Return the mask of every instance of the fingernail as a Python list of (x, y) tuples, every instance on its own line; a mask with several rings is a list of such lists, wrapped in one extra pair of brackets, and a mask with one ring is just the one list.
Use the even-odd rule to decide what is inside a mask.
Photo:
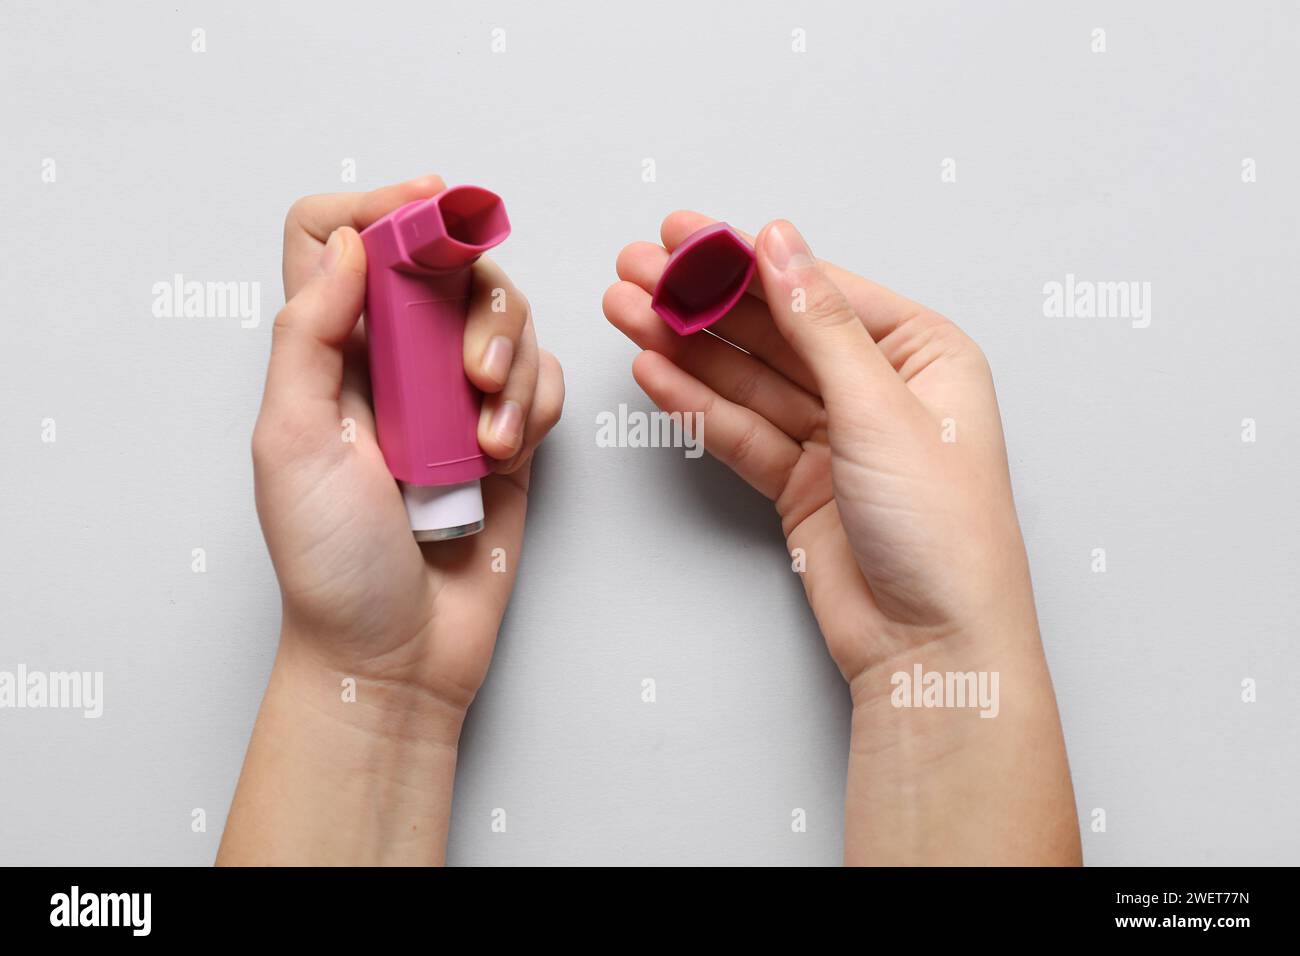
[(511, 401), (506, 401), (499, 406), (494, 415), (491, 427), (494, 438), (506, 447), (513, 448), (519, 441), (522, 423), (522, 409), (518, 403)]
[(333, 231), (330, 235), (322, 254), (318, 267), (319, 271), (323, 274), (331, 274), (335, 269), (343, 253), (346, 243), (346, 238), (341, 228)]
[(765, 238), (765, 249), (772, 264), (780, 271), (786, 271), (804, 268), (813, 264), (813, 256), (808, 246), (799, 232), (793, 225), (785, 221), (779, 221), (770, 228)]
[(511, 365), (514, 345), (510, 339), (502, 335), (497, 335), (491, 339), (483, 355), (481, 366), (483, 374), (497, 384), (502, 385), (506, 383)]

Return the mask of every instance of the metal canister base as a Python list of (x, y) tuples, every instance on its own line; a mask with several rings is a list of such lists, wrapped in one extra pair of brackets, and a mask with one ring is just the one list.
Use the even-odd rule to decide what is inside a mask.
[(430, 542), (448, 540), (473, 535), (483, 530), (485, 526), (484, 520), (480, 520), (471, 523), (450, 528), (419, 531), (412, 532), (417, 542)]

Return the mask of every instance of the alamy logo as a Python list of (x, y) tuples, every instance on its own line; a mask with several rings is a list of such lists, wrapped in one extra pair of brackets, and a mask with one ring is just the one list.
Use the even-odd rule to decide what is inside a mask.
[(239, 318), (242, 328), (256, 328), (260, 322), (260, 281), (187, 281), (183, 275), (178, 273), (169, 281), (155, 282), (152, 287), (153, 300), (152, 313), (156, 318)]
[(55, 927), (131, 927), (134, 936), (149, 936), (151, 929), (151, 893), (81, 893), (78, 886), (73, 885), (68, 893), (56, 893), (51, 898), (50, 924)]
[(596, 415), (596, 443), (598, 447), (640, 448), (647, 447), (683, 448), (687, 459), (699, 458), (703, 453), (704, 416), (702, 412), (680, 413), (629, 411), (627, 404), (619, 404), (617, 412), (603, 411)]
[(980, 718), (994, 718), (999, 712), (999, 672), (950, 672), (924, 671), (921, 664), (917, 662), (911, 672), (899, 671), (892, 674), (890, 682), (894, 689), (891, 694), (891, 703), (895, 708), (980, 709)]
[(1067, 273), (1064, 282), (1050, 281), (1043, 285), (1043, 316), (1050, 318), (1129, 318), (1133, 328), (1145, 328), (1150, 325), (1152, 316), (1151, 285), (1150, 281), (1102, 281), (1078, 280), (1073, 273)]
[(103, 672), (55, 672), (29, 671), (25, 664), (20, 664), (15, 672), (0, 671), (0, 709), (81, 709), (85, 718), (99, 718), (103, 712)]

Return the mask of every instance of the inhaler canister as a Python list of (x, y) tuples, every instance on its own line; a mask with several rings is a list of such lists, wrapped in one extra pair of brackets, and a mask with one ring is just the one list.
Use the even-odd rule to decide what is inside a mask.
[(476, 533), (485, 526), (480, 481), (490, 468), (476, 438), (482, 396), (464, 374), (463, 341), (471, 288), (471, 267), (482, 253), (502, 242), (511, 232), (504, 206), (497, 195), (475, 186), (460, 186), (401, 207), (367, 227), (361, 234), (367, 255), (365, 326), (378, 442), (390, 471), (400, 484), (413, 533), (421, 541), (443, 540)]

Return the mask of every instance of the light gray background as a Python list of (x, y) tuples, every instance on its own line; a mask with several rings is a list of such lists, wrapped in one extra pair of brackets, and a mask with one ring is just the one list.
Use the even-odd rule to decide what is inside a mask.
[[(279, 293), (280, 224), (297, 195), (376, 186), (429, 171), (500, 191), (516, 230), (497, 256), (531, 298), (542, 338), (567, 368), (568, 408), (538, 467), (522, 572), (491, 671), (463, 739), (450, 848), (451, 863), (837, 863), (849, 704), (790, 569), (771, 507), (715, 463), (665, 451), (597, 449), (595, 415), (623, 403), (650, 408), (629, 375), (634, 350), (599, 312), (617, 250), (679, 207), (695, 207), (752, 230), (778, 215), (795, 220), (818, 251), (950, 314), (984, 346), (995, 370), (1047, 648), (1061, 706), (1080, 812), (1106, 808), (1108, 833), (1083, 832), (1091, 864), (1300, 862), (1297, 753), (1298, 389), (1296, 10), (1294, 4), (1085, 4), (541, 3), (51, 4), (6, 2), (0, 17), (0, 284), (7, 313), (0, 357), (0, 669), (104, 670), (107, 710), (97, 722), (63, 711), (0, 710), (0, 862), (209, 864), (213, 857), (276, 641), (279, 597), (253, 512), (248, 450)], [(1152, 282), (1154, 321), (1044, 319), (1042, 285), (1065, 276)], [(178, 272), (197, 280), (261, 282), (263, 321), (153, 318), (151, 285)], [(509, 833), (490, 833), (491, 808), (508, 809)], [(640, 702), (642, 678), (657, 679), (658, 703)], [(940, 183), (942, 158), (957, 159), (958, 182)], [(190, 572), (193, 547), (207, 549), (208, 573)], [(808, 833), (791, 833), (793, 807), (808, 810)], [(1092, 548), (1107, 549), (1108, 572), (1090, 572)], [(1240, 702), (1244, 677), (1258, 680), (1258, 703)], [(1257, 159), (1259, 182), (1241, 182), (1242, 158)], [(1108, 52), (1090, 52), (1092, 28), (1106, 29)], [(347, 157), (357, 160), (358, 185), (339, 182)], [(1258, 421), (1258, 442), (1241, 442), (1242, 418)], [(194, 27), (207, 29), (207, 53), (190, 52)], [(190, 831), (194, 807), (208, 811), (207, 833)], [(45, 417), (57, 419), (57, 443), (40, 442)], [(791, 52), (792, 29), (807, 30), (807, 53)], [(505, 29), (507, 51), (490, 52), (492, 28)], [(640, 180), (645, 157), (657, 162), (658, 182)], [(57, 182), (40, 179), (44, 158), (56, 159)]]

